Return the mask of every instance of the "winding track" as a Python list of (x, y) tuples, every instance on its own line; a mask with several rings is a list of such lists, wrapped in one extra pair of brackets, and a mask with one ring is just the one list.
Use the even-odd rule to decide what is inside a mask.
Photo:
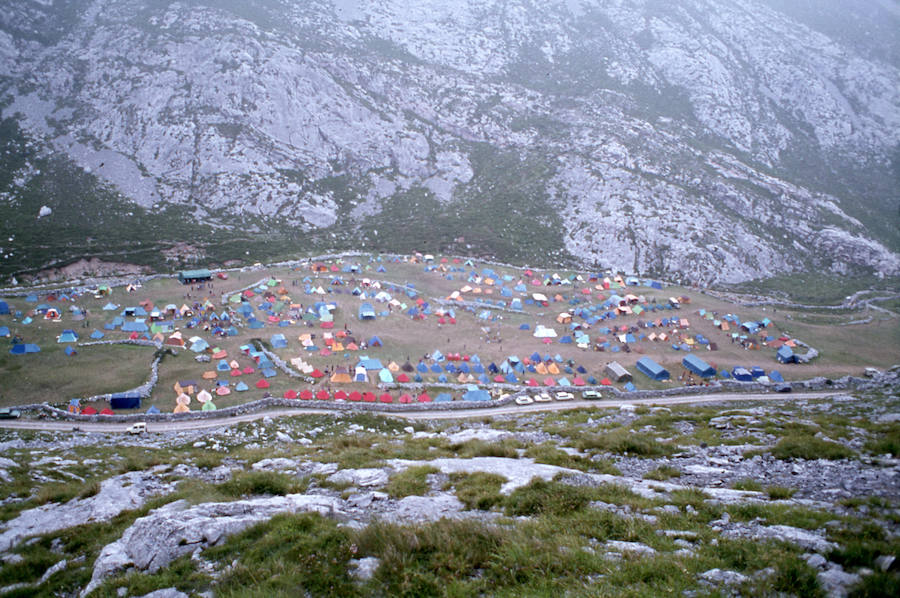
[[(163, 433), (223, 427), (239, 423), (253, 421), (267, 417), (288, 417), (296, 415), (351, 415), (357, 413), (368, 413), (410, 420), (434, 420), (479, 418), (515, 414), (526, 414), (534, 412), (568, 410), (580, 408), (618, 408), (624, 405), (668, 406), (673, 405), (755, 401), (791, 401), (828, 398), (839, 393), (831, 392), (806, 392), (787, 394), (763, 393), (721, 393), (705, 395), (690, 395), (628, 400), (617, 399), (609, 400), (536, 403), (527, 406), (509, 405), (498, 407), (452, 411), (363, 411), (310, 408), (273, 409), (223, 418), (148, 423), (148, 431), (156, 433)], [(0, 428), (45, 431), (72, 431), (75, 427), (82, 432), (101, 432), (124, 433), (131, 423), (81, 422), (51, 421), (23, 419), (19, 420), (0, 420)]]

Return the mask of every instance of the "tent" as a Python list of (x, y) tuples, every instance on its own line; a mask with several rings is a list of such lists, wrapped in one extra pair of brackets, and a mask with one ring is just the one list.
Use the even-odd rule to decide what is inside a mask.
[(141, 406), (141, 396), (136, 393), (118, 393), (111, 395), (110, 406), (114, 409), (139, 409)]
[(614, 360), (605, 366), (604, 373), (617, 382), (627, 382), (632, 380), (633, 378), (632, 374), (620, 364)]
[(13, 345), (9, 352), (11, 354), (15, 355), (19, 355), (29, 353), (37, 353), (41, 351), (40, 347), (38, 345), (29, 343), (23, 344), (22, 343)]
[(0, 300), (0, 315), (7, 315), (10, 313), (10, 309), (8, 304), (5, 300)]
[(653, 360), (648, 357), (643, 357), (637, 361), (636, 366), (639, 371), (652, 379), (659, 381), (670, 379), (670, 374), (668, 371)]
[(682, 365), (690, 371), (704, 378), (712, 377), (716, 375), (716, 370), (702, 359), (692, 353), (685, 356), (682, 360)]
[(738, 381), (748, 382), (754, 380), (751, 374), (745, 367), (735, 366), (732, 371), (731, 374), (734, 379)]
[(797, 363), (797, 358), (792, 349), (792, 348), (786, 345), (782, 345), (776, 353), (776, 358), (779, 362), (784, 364), (793, 363)]

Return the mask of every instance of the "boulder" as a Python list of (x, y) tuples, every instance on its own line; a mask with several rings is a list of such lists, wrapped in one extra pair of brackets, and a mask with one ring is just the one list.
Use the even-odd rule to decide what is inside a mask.
[(155, 475), (147, 472), (129, 472), (103, 481), (96, 495), (85, 498), (75, 498), (63, 504), (52, 503), (24, 511), (17, 517), (4, 525), (0, 534), (0, 552), (7, 552), (25, 537), (49, 533), (82, 524), (109, 520), (124, 511), (141, 507), (148, 498), (155, 495), (171, 492), (176, 484), (169, 482), (164, 482)]
[(387, 484), (389, 477), (387, 472), (383, 469), (371, 468), (364, 468), (362, 469), (351, 469), (339, 471), (331, 475), (327, 478), (329, 482), (337, 484), (348, 484), (361, 487), (380, 486)]
[(127, 567), (132, 566), (142, 571), (155, 572), (177, 558), (219, 543), (229, 536), (281, 513), (317, 512), (323, 515), (343, 518), (343, 512), (338, 509), (340, 501), (331, 497), (296, 494), (292, 495), (250, 499), (224, 503), (205, 503), (193, 506), (183, 500), (176, 501), (152, 511), (147, 515), (138, 519), (125, 531), (120, 539), (104, 547), (95, 562), (91, 580), (80, 596), (86, 596), (110, 575)]

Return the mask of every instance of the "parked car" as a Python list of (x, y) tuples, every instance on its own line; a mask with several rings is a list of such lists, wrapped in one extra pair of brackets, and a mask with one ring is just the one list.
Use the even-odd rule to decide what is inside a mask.
[(556, 399), (559, 401), (566, 401), (575, 399), (573, 393), (564, 391), (556, 392)]
[(791, 384), (787, 383), (779, 383), (774, 386), (775, 392), (782, 393), (789, 393), (793, 390)]
[(21, 415), (19, 411), (14, 409), (6, 408), (2, 408), (0, 411), (0, 419), (18, 419)]
[(545, 392), (544, 393), (540, 393), (534, 396), (534, 401), (537, 402), (548, 402), (552, 401), (552, 398), (549, 393)]
[(140, 422), (133, 424), (126, 429), (127, 433), (135, 435), (146, 433), (147, 429), (146, 422)]
[(534, 402), (530, 396), (526, 395), (521, 395), (515, 399), (516, 405), (528, 405)]
[(598, 400), (602, 398), (602, 394), (598, 391), (592, 390), (587, 390), (582, 392), (582, 398), (586, 400)]

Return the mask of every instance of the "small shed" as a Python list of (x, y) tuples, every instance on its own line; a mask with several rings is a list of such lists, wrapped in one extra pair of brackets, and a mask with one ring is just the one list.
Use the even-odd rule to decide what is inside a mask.
[(178, 277), (179, 281), (183, 284), (191, 284), (191, 283), (208, 281), (212, 279), (212, 274), (210, 270), (206, 269), (198, 269), (196, 270), (187, 270), (179, 272)]
[(632, 381), (633, 377), (629, 371), (616, 361), (614, 361), (607, 364), (604, 370), (604, 372), (608, 377), (616, 382), (627, 382)]

